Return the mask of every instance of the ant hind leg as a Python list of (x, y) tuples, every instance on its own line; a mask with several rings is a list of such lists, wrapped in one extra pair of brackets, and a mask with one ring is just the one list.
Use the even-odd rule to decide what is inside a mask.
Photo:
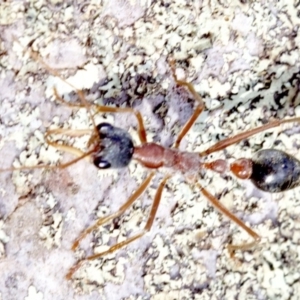
[(228, 147), (254, 135), (272, 128), (274, 128), (286, 123), (300, 123), (300, 118), (294, 118), (290, 119), (280, 120), (275, 120), (268, 123), (259, 127), (243, 132), (240, 133), (234, 136), (220, 141), (206, 150), (200, 153), (200, 156), (205, 156), (210, 154), (224, 149)]
[(197, 182), (194, 184), (199, 188), (201, 192), (209, 201), (215, 208), (234, 222), (240, 227), (246, 231), (253, 239), (255, 241), (249, 242), (251, 243), (246, 243), (239, 245), (228, 245), (228, 250), (231, 257), (233, 257), (236, 250), (246, 250), (251, 248), (257, 244), (260, 240), (261, 239), (259, 235), (249, 227), (242, 221), (227, 209), (224, 205), (219, 202), (217, 198), (216, 198)]

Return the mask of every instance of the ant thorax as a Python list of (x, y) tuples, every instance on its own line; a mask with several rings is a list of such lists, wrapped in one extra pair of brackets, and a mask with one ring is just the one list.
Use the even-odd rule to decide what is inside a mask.
[(194, 174), (198, 173), (201, 169), (203, 165), (200, 156), (196, 153), (186, 152), (182, 152), (177, 149), (173, 148), (166, 148), (158, 144), (154, 143), (147, 143), (142, 145), (135, 148), (133, 158), (138, 161), (144, 166), (151, 169), (156, 169), (162, 167), (168, 168), (186, 174)]

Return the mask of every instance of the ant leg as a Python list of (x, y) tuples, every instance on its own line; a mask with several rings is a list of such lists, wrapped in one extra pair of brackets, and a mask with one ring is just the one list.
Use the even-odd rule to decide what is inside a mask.
[[(130, 113), (134, 114), (137, 120), (138, 124), (138, 133), (140, 140), (142, 144), (147, 142), (146, 133), (146, 131), (143, 123), (143, 119), (140, 112), (133, 110), (135, 109), (129, 108), (108, 107), (107, 106), (95, 105), (90, 104), (89, 106), (91, 107), (95, 106), (96, 108), (97, 113), (101, 112), (106, 113), (108, 112), (113, 113)], [(87, 105), (68, 103), (70, 102), (65, 101), (58, 93), (55, 87), (54, 90), (54, 94), (57, 100), (65, 105), (66, 105), (72, 108), (72, 107), (79, 108), (85, 108), (86, 106)], [(80, 94), (80, 98), (84, 97), (82, 91), (76, 90), (77, 93)], [(62, 81), (63, 79), (59, 77)]]
[[(54, 89), (54, 93), (58, 101), (59, 101), (71, 107), (85, 107), (87, 110), (93, 123), (93, 127), (96, 128), (96, 125), (93, 116), (90, 109), (92, 105), (87, 102), (82, 91), (77, 89), (70, 83), (63, 78), (57, 71), (53, 69), (47, 64), (43, 60), (38, 53), (29, 48), (30, 55), (33, 59), (39, 63), (51, 74), (61, 79), (65, 83), (74, 89), (78, 95), (80, 99), (82, 104), (71, 104), (66, 101), (57, 93), (56, 89)], [(129, 108), (116, 108), (96, 105), (96, 111), (98, 112), (125, 113), (123, 112), (132, 113), (136, 116), (138, 123), (138, 132), (141, 143), (146, 143), (147, 141), (146, 137), (146, 133), (141, 114), (133, 109)]]
[(280, 125), (285, 123), (300, 122), (300, 118), (291, 118), (293, 119), (279, 120), (275, 120), (268, 123), (259, 127), (240, 133), (232, 137), (228, 138), (225, 139), (218, 142), (214, 145), (199, 154), (201, 156), (205, 156), (212, 153), (226, 148), (229, 146), (239, 142), (256, 134), (272, 128), (280, 126)]
[[(95, 105), (96, 108), (97, 113), (101, 112), (120, 113), (133, 113), (135, 116), (138, 122), (138, 133), (140, 140), (142, 144), (147, 142), (146, 133), (145, 127), (144, 126), (142, 117), (140, 113), (141, 112), (135, 111), (136, 110), (130, 108), (126, 108), (108, 107), (99, 105)], [(54, 89), (54, 93), (57, 100), (67, 106), (73, 108), (84, 108), (87, 106), (80, 104), (76, 104), (70, 103), (64, 100), (58, 93), (55, 87)], [(82, 93), (81, 91), (77, 91), (77, 93)], [(83, 93), (81, 96), (83, 97)], [(90, 106), (94, 106), (94, 105), (90, 105)]]
[(205, 105), (202, 99), (199, 94), (195, 91), (194, 87), (191, 83), (184, 81), (178, 80), (175, 71), (175, 64), (173, 60), (171, 60), (170, 63), (172, 74), (177, 85), (183, 86), (187, 88), (189, 92), (193, 95), (194, 99), (198, 102), (196, 106), (192, 115), (183, 127), (180, 132), (174, 143), (174, 148), (178, 148), (180, 144), (181, 141), (187, 133), (202, 112), (205, 108)]
[(231, 244), (227, 245), (227, 249), (231, 258), (235, 258), (234, 255), (235, 251), (240, 250), (240, 251), (244, 251), (251, 250), (258, 242), (259, 241), (254, 241), (252, 242), (251, 242), (239, 245), (233, 245)]
[(58, 93), (56, 88), (54, 86), (53, 90), (56, 100), (67, 106), (71, 108), (86, 108), (86, 106), (82, 104), (71, 103), (63, 99)]
[(109, 215), (104, 217), (97, 220), (96, 223), (84, 230), (75, 241), (72, 246), (72, 250), (74, 251), (79, 245), (80, 241), (84, 238), (90, 233), (98, 227), (108, 222), (113, 219), (118, 217), (126, 211), (133, 203), (145, 190), (149, 184), (155, 173), (153, 171), (141, 184), (138, 188), (130, 197), (126, 202), (126, 203), (121, 206), (117, 211)]
[(94, 131), (91, 129), (75, 129), (77, 130), (71, 129), (51, 129), (46, 132), (45, 137), (46, 140), (50, 145), (51, 141), (47, 138), (51, 135), (56, 134), (61, 134), (70, 136), (75, 137), (79, 137), (85, 135), (90, 134)]
[[(66, 163), (58, 165), (45, 165), (27, 166), (15, 167), (3, 169), (0, 169), (0, 172), (20, 171), (22, 170), (41, 169), (62, 169), (66, 168), (91, 155), (94, 151), (95, 150), (92, 150), (85, 153), (82, 152), (82, 155)], [(61, 145), (58, 145), (61, 150), (68, 152), (74, 153), (76, 152), (71, 152), (74, 150), (68, 148), (73, 148), (73, 147)], [(75, 148), (76, 150), (81, 151), (79, 150)]]
[(142, 144), (147, 143), (146, 131), (144, 125), (142, 116), (140, 112), (135, 110), (131, 108), (126, 108), (112, 107), (106, 106), (96, 105), (96, 111), (100, 113), (100, 112), (105, 113), (109, 112), (110, 113), (130, 113), (134, 114), (138, 122), (138, 133), (140, 140)]
[(76, 271), (81, 267), (83, 263), (89, 260), (93, 260), (97, 258), (101, 257), (107, 254), (112, 253), (117, 250), (123, 247), (140, 238), (150, 230), (151, 228), (156, 215), (157, 210), (161, 199), (162, 192), (167, 180), (171, 177), (170, 176), (166, 176), (162, 181), (159, 186), (155, 195), (153, 203), (144, 229), (139, 233), (131, 237), (126, 240), (116, 244), (105, 251), (100, 253), (95, 254), (84, 259), (80, 261), (72, 268), (70, 270), (66, 276), (67, 279), (71, 279), (71, 278)]
[(3, 169), (0, 169), (0, 172), (5, 172), (21, 170), (40, 169), (44, 168), (47, 169), (63, 169), (68, 167), (84, 158), (88, 158), (94, 151), (94, 149), (87, 152), (83, 152), (80, 150), (74, 147), (66, 145), (62, 145), (55, 142), (50, 141), (48, 137), (52, 134), (63, 134), (73, 136), (81, 136), (90, 133), (91, 131), (90, 129), (84, 130), (59, 129), (58, 129), (54, 129), (46, 132), (45, 137), (47, 144), (56, 148), (56, 149), (76, 155), (78, 157), (66, 163), (58, 165), (45, 165), (27, 166), (15, 167)]
[[(41, 57), (39, 53), (35, 51), (29, 46), (29, 53), (31, 58), (35, 61), (41, 65), (51, 74), (56, 77), (57, 77), (76, 91), (77, 91), (76, 87), (74, 86), (63, 78), (56, 70), (52, 68), (46, 63), (44, 61)], [(85, 100), (83, 104), (87, 104)], [(17, 40), (17, 42), (20, 46), (20, 44)], [(25, 48), (24, 51), (26, 51)], [(22, 45), (21, 46), (22, 48)]]
[(254, 240), (253, 242), (248, 243), (241, 245), (228, 245), (228, 250), (230, 254), (230, 256), (233, 256), (233, 252), (236, 250), (244, 250), (248, 249), (252, 247), (259, 242), (260, 238), (260, 236), (237, 217), (227, 209), (224, 205), (219, 202), (217, 198), (216, 198), (197, 182), (196, 181), (195, 185), (199, 188), (202, 193), (209, 201), (214, 207), (234, 222), (248, 233)]
[[(131, 108), (127, 108), (109, 107), (98, 105), (89, 105), (92, 106), (90, 107), (95, 106), (96, 108), (97, 113), (101, 112), (106, 113), (108, 112), (113, 113), (133, 113), (135, 116), (138, 122), (138, 133), (141, 143), (146, 143), (147, 141), (146, 135), (146, 131), (144, 126), (142, 117), (140, 113)], [(54, 87), (54, 93), (57, 100), (65, 105), (66, 105), (72, 108), (72, 107), (81, 108), (85, 108), (85, 105), (80, 104), (76, 104), (70, 103), (66, 101), (58, 94), (56, 89)], [(81, 91), (76, 91), (79, 92)]]
[(76, 130), (72, 129), (54, 129), (52, 130), (48, 130), (45, 135), (45, 139), (48, 145), (52, 146), (59, 150), (73, 154), (79, 157), (82, 156), (87, 157), (84, 152), (75, 147), (67, 145), (63, 145), (56, 142), (53, 142), (49, 140), (49, 136), (55, 134), (61, 134), (70, 136), (75, 137), (79, 137), (83, 135), (90, 134), (94, 131), (90, 129), (85, 129), (79, 130), (81, 129)]
[[(49, 65), (45, 63), (37, 52), (34, 52), (30, 47), (30, 54), (33, 59), (38, 62), (51, 74), (59, 78), (64, 82), (74, 89), (78, 95), (80, 99), (82, 104), (71, 104), (66, 101), (57, 93), (56, 89), (54, 89), (54, 93), (58, 101), (59, 101), (71, 107), (85, 107), (87, 110), (93, 123), (93, 127), (96, 128), (96, 125), (93, 116), (90, 109), (92, 105), (87, 102), (82, 91), (77, 89), (70, 83), (60, 76), (60, 75), (56, 70), (52, 69)], [(138, 132), (141, 143), (146, 143), (147, 141), (146, 137), (146, 133), (141, 114), (133, 109), (129, 108), (118, 108), (95, 105), (97, 112), (106, 112), (117, 113), (115, 112), (124, 113), (122, 112), (132, 113), (136, 116), (138, 123)]]
[[(97, 113), (101, 112), (106, 113), (108, 112), (113, 113), (133, 113), (135, 116), (137, 120), (138, 124), (138, 133), (141, 143), (143, 144), (147, 142), (146, 133), (145, 127), (144, 126), (142, 117), (140, 112), (133, 110), (135, 109), (129, 108), (125, 108), (109, 107), (98, 105), (89, 105), (90, 107), (95, 106), (96, 108)], [(86, 108), (86, 106), (87, 105), (70, 103), (64, 100), (58, 93), (55, 87), (54, 90), (54, 94), (57, 100), (65, 105), (66, 105), (72, 108)], [(79, 95), (80, 98), (84, 98), (82, 91), (76, 90), (76, 91)], [(59, 79), (63, 80), (60, 76)], [(65, 80), (63, 81), (67, 83)], [(94, 118), (91, 119), (94, 120)]]
[[(57, 77), (76, 91), (81, 101), (82, 105), (78, 104), (78, 106), (75, 104), (69, 104), (59, 96), (56, 90), (57, 89), (54, 89), (54, 93), (57, 99), (61, 102), (66, 104), (71, 107), (84, 107), (86, 108), (91, 119), (93, 124), (93, 127), (96, 128), (96, 125), (94, 119), (90, 110), (90, 105), (85, 98), (83, 92), (79, 90), (74, 86), (62, 77), (57, 71), (52, 68), (46, 63), (44, 61), (41, 57), (38, 52), (35, 52), (30, 46), (29, 49), (30, 57), (35, 61), (41, 65), (51, 74), (56, 77)], [(17, 40), (16, 42), (20, 44)]]
[(139, 239), (141, 237), (150, 230), (153, 224), (159, 204), (160, 202), (163, 189), (164, 188), (167, 181), (170, 177), (171, 176), (166, 176), (162, 181), (159, 186), (155, 195), (153, 203), (144, 229), (139, 233), (131, 237), (126, 240), (116, 244), (105, 251), (101, 253), (96, 254), (86, 258), (86, 260), (92, 260), (102, 256), (113, 252), (129, 244), (135, 240)]

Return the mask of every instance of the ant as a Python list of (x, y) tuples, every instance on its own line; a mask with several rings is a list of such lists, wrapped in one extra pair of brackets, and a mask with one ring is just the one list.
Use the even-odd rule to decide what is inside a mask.
[[(148, 142), (146, 132), (141, 113), (131, 108), (109, 107), (93, 104), (87, 102), (82, 91), (78, 90), (62, 78), (58, 73), (43, 62), (39, 55), (30, 49), (32, 57), (41, 64), (50, 72), (74, 88), (81, 100), (81, 104), (71, 104), (64, 100), (54, 88), (54, 93), (57, 100), (71, 107), (86, 108), (93, 124), (93, 130), (76, 130), (56, 129), (47, 131), (45, 137), (48, 144), (61, 150), (76, 154), (78, 157), (66, 163), (54, 166), (38, 165), (38, 166), (3, 169), (0, 172), (28, 169), (44, 168), (51, 169), (57, 168), (62, 169), (68, 167), (86, 157), (90, 157), (96, 167), (102, 169), (127, 167), (132, 159), (151, 171), (137, 189), (117, 211), (97, 220), (95, 224), (84, 230), (74, 242), (72, 248), (73, 252), (79, 245), (81, 240), (98, 227), (122, 215), (146, 190), (155, 174), (157, 169), (164, 167), (169, 170), (159, 184), (144, 228), (138, 233), (121, 242), (115, 244), (106, 251), (89, 256), (78, 262), (67, 273), (66, 278), (71, 279), (74, 273), (81, 267), (84, 262), (98, 258), (115, 251), (138, 239), (151, 230), (161, 198), (163, 190), (168, 180), (176, 172), (180, 172), (189, 184), (195, 185), (214, 207), (243, 229), (253, 238), (253, 242), (241, 245), (227, 245), (230, 255), (236, 250), (248, 249), (260, 241), (260, 236), (232, 213), (214, 196), (198, 182), (198, 173), (204, 169), (208, 169), (220, 174), (230, 171), (239, 179), (250, 179), (257, 188), (263, 191), (273, 193), (281, 192), (291, 189), (300, 185), (300, 162), (294, 157), (280, 150), (268, 149), (261, 150), (254, 154), (253, 159), (243, 158), (237, 159), (229, 164), (224, 158), (209, 162), (204, 162), (203, 157), (226, 148), (263, 131), (274, 128), (286, 123), (300, 122), (300, 118), (295, 118), (284, 120), (275, 120), (256, 128), (238, 134), (220, 141), (201, 153), (183, 152), (178, 149), (182, 140), (205, 108), (204, 102), (191, 83), (177, 79), (174, 60), (170, 62), (171, 71), (175, 82), (178, 86), (185, 87), (195, 100), (195, 107), (193, 113), (181, 130), (172, 148), (166, 148), (154, 142)], [(137, 131), (141, 145), (135, 146), (129, 133), (123, 129), (114, 126), (108, 123), (95, 124), (93, 110), (97, 113), (132, 113), (137, 119)], [(50, 140), (49, 136), (57, 134), (64, 134), (72, 136), (78, 136), (92, 132), (87, 146), (88, 151), (84, 152), (74, 147), (57, 143)]]

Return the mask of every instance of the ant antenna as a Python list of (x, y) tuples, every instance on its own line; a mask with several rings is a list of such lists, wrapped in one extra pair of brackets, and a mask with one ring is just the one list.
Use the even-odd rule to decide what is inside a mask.
[[(82, 104), (86, 109), (92, 122), (95, 131), (100, 139), (99, 133), (97, 132), (94, 118), (90, 108), (90, 105), (85, 98), (83, 93), (82, 90), (79, 90), (73, 85), (61, 76), (56, 70), (52, 68), (46, 63), (44, 61), (41, 57), (38, 52), (34, 51), (32, 48), (32, 46), (35, 41), (36, 40), (32, 40), (27, 46), (29, 51), (30, 57), (44, 68), (52, 75), (59, 78), (61, 80), (68, 85), (77, 93), (80, 100), (81, 100)], [(78, 107), (82, 107), (79, 105), (71, 105), (60, 96), (58, 94), (56, 88), (54, 88), (54, 93), (55, 97), (59, 99), (59, 101), (60, 101), (68, 105)], [(17, 39), (13, 39), (23, 48), (25, 52), (26, 51)]]

